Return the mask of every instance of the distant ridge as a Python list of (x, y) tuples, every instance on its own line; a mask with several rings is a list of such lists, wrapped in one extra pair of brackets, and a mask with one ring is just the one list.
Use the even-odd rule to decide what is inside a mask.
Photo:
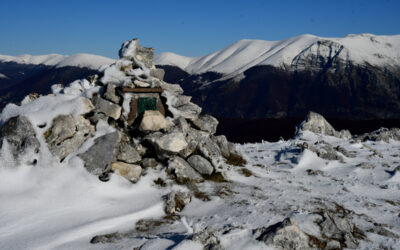
[(384, 36), (369, 34), (361, 34), (357, 35), (351, 34), (343, 38), (327, 38), (306, 34), (278, 41), (250, 40), (246, 39), (238, 41), (222, 49), (208, 55), (197, 57), (187, 57), (168, 52), (159, 54), (155, 56), (155, 63), (158, 65), (169, 65), (178, 67), (190, 74), (199, 74), (212, 71), (224, 74), (241, 73), (252, 67), (262, 65), (269, 65), (277, 67), (296, 66), (301, 63), (301, 59), (311, 55), (315, 57), (321, 56), (327, 58), (336, 57), (344, 61), (350, 61), (354, 64), (363, 64), (367, 63), (376, 66), (400, 66), (400, 35)]
[(77, 67), (86, 68), (97, 70), (103, 65), (108, 65), (116, 61), (110, 58), (104, 57), (102, 56), (82, 53), (80, 54), (69, 55), (71, 56), (57, 54), (41, 55), (36, 56), (30, 55), (11, 56), (5, 55), (0, 55), (0, 62), (6, 63), (8, 62), (12, 62), (20, 64), (45, 65), (48, 66), (54, 66), (58, 68), (69, 66)]

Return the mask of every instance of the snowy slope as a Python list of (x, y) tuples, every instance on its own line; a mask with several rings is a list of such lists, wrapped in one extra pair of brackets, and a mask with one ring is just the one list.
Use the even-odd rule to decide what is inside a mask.
[(105, 57), (96, 55), (81, 53), (83, 54), (76, 54), (69, 56), (56, 54), (42, 55), (37, 56), (27, 55), (14, 56), (0, 55), (0, 62), (14, 62), (20, 64), (41, 64), (49, 66), (54, 66), (58, 68), (68, 66), (85, 67), (97, 70), (103, 65), (108, 65), (116, 61), (110, 58)]
[(241, 40), (223, 49), (205, 56), (191, 58), (182, 56), (172, 53), (162, 53), (155, 56), (155, 63), (158, 65), (172, 65), (177, 66), (191, 74), (197, 74), (212, 71), (227, 74), (235, 72), (240, 73), (256, 65), (271, 65), (275, 66), (292, 65), (296, 62), (295, 59), (299, 57), (305, 57), (311, 54), (325, 57), (329, 57), (333, 56), (335, 52), (339, 52), (339, 58), (343, 60), (349, 60), (357, 64), (362, 64), (367, 63), (378, 66), (388, 66), (400, 65), (400, 35), (388, 36), (378, 36), (370, 34), (350, 35), (343, 38), (325, 38), (307, 34), (279, 41), (247, 40)]

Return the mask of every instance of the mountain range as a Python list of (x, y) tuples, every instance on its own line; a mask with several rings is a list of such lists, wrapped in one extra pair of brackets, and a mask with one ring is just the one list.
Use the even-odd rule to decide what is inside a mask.
[[(193, 96), (193, 102), (201, 106), (204, 112), (218, 117), (220, 121), (219, 130), (235, 142), (256, 141), (262, 138), (276, 141), (281, 135), (288, 139), (293, 133), (292, 128), (311, 110), (322, 114), (339, 128), (348, 128), (354, 133), (363, 133), (384, 126), (389, 127), (398, 126), (400, 117), (400, 35), (384, 36), (369, 34), (347, 35), (343, 38), (325, 38), (312, 35), (303, 35), (279, 41), (241, 40), (213, 53), (198, 57), (187, 57), (169, 52), (158, 54), (153, 58), (157, 67), (165, 70), (165, 81), (179, 83), (187, 95)], [(113, 63), (114, 59), (88, 54), (80, 54), (69, 56), (53, 54), (40, 56), (21, 55), (16, 57), (0, 55), (0, 110), (9, 102), (17, 103), (30, 93), (46, 94), (50, 92), (50, 86), (56, 83), (64, 84), (99, 73), (100, 66)], [(252, 134), (238, 136), (231, 133), (241, 127), (248, 127)], [(269, 134), (263, 135), (267, 130)]]
[(162, 53), (155, 56), (155, 63), (166, 70), (166, 81), (180, 83), (186, 92), (194, 97), (194, 101), (203, 107), (205, 111), (220, 117), (248, 119), (302, 117), (310, 110), (314, 110), (328, 117), (348, 119), (377, 119), (400, 118), (400, 39), (400, 35), (388, 36), (378, 36), (370, 34), (350, 35), (343, 38), (326, 38), (310, 35), (303, 35), (280, 41), (241, 40), (223, 49), (205, 56), (190, 58), (171, 53)]

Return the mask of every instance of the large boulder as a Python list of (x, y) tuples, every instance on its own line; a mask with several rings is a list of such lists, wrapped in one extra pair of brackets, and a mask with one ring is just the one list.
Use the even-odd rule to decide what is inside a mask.
[(329, 124), (323, 116), (314, 112), (309, 112), (307, 115), (305, 120), (296, 128), (298, 134), (301, 131), (310, 131), (314, 133), (320, 134), (337, 137), (340, 138), (350, 138), (351, 136), (350, 132), (347, 130), (337, 131), (333, 128), (331, 124)]
[(81, 116), (75, 118), (71, 115), (61, 115), (56, 117), (53, 121), (51, 126), (44, 134), (45, 139), (47, 143), (49, 149), (52, 154), (59, 157), (62, 161), (66, 157), (71, 153), (76, 151), (89, 137), (91, 137), (94, 131), (94, 126), (91, 125), (89, 121), (85, 119)]
[(96, 175), (100, 175), (107, 170), (110, 170), (111, 164), (114, 160), (120, 139), (120, 134), (116, 131), (111, 133), (110, 133), (95, 139), (93, 145), (85, 152), (77, 156), (83, 160), (85, 168), (91, 173)]
[[(7, 120), (4, 124), (1, 130), (1, 134), (0, 143), (6, 140), (9, 146), (11, 153), (16, 160), (30, 152), (38, 153), (40, 148), (40, 143), (36, 137), (36, 133), (27, 117), (23, 116), (16, 116)], [(36, 160), (33, 158), (29, 159), (29, 163), (32, 163)]]
[(144, 131), (150, 131), (167, 130), (171, 127), (172, 123), (165, 119), (165, 118), (159, 111), (155, 110), (146, 110), (143, 115), (143, 117), (139, 127), (139, 130)]
[(182, 158), (178, 156), (174, 157), (168, 161), (168, 172), (172, 174), (176, 177), (177, 182), (181, 183), (194, 182), (201, 182), (204, 180), (202, 176), (197, 172)]
[(130, 164), (122, 162), (115, 162), (111, 164), (111, 169), (121, 176), (122, 176), (129, 180), (133, 182), (137, 182), (140, 178), (142, 171), (142, 170), (141, 166), (133, 164)]
[(175, 109), (177, 109), (180, 116), (184, 117), (184, 118), (192, 121), (197, 119), (202, 110), (199, 106), (193, 103), (190, 102), (186, 104), (178, 107)]
[(201, 156), (197, 155), (191, 155), (187, 160), (191, 167), (198, 171), (200, 174), (205, 175), (210, 175), (213, 173), (214, 169), (212, 165), (208, 160)]
[(208, 115), (201, 115), (192, 121), (194, 125), (194, 126), (203, 131), (204, 131), (208, 132), (213, 135), (216, 132), (218, 124), (218, 120), (212, 116)]

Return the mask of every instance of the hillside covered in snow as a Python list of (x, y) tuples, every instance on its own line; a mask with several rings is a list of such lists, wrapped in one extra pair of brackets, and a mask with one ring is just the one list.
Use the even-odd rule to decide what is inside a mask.
[(400, 35), (388, 36), (379, 36), (371, 34), (349, 35), (343, 38), (325, 38), (307, 34), (279, 41), (250, 40), (246, 39), (238, 41), (231, 45), (208, 55), (193, 58), (175, 54), (170, 52), (162, 53), (155, 56), (155, 61), (156, 65), (169, 65), (178, 67), (190, 74), (199, 74), (207, 72), (215, 72), (225, 74), (239, 74), (254, 66), (267, 65), (278, 67), (297, 67), (302, 61), (311, 57), (315, 60), (322, 58), (332, 59), (346, 61), (362, 65), (369, 64), (374, 66), (395, 67), (399, 67), (400, 63)]
[(20, 104), (8, 104), (0, 114), (0, 249), (7, 249), (215, 249), (397, 249), (400, 244), (400, 128), (382, 129), (367, 134), (353, 135), (347, 130), (336, 131), (320, 114), (309, 112), (304, 121), (297, 126), (295, 136), (287, 141), (234, 144), (228, 141), (225, 136), (215, 134), (218, 124), (217, 118), (202, 113), (202, 108), (192, 102), (179, 85), (164, 82), (164, 70), (155, 67), (153, 63), (153, 49), (140, 46), (138, 40), (129, 40), (122, 45), (119, 60), (103, 68), (100, 73), (86, 79), (77, 80), (65, 86), (58, 84), (53, 85), (51, 95), (27, 95)]

